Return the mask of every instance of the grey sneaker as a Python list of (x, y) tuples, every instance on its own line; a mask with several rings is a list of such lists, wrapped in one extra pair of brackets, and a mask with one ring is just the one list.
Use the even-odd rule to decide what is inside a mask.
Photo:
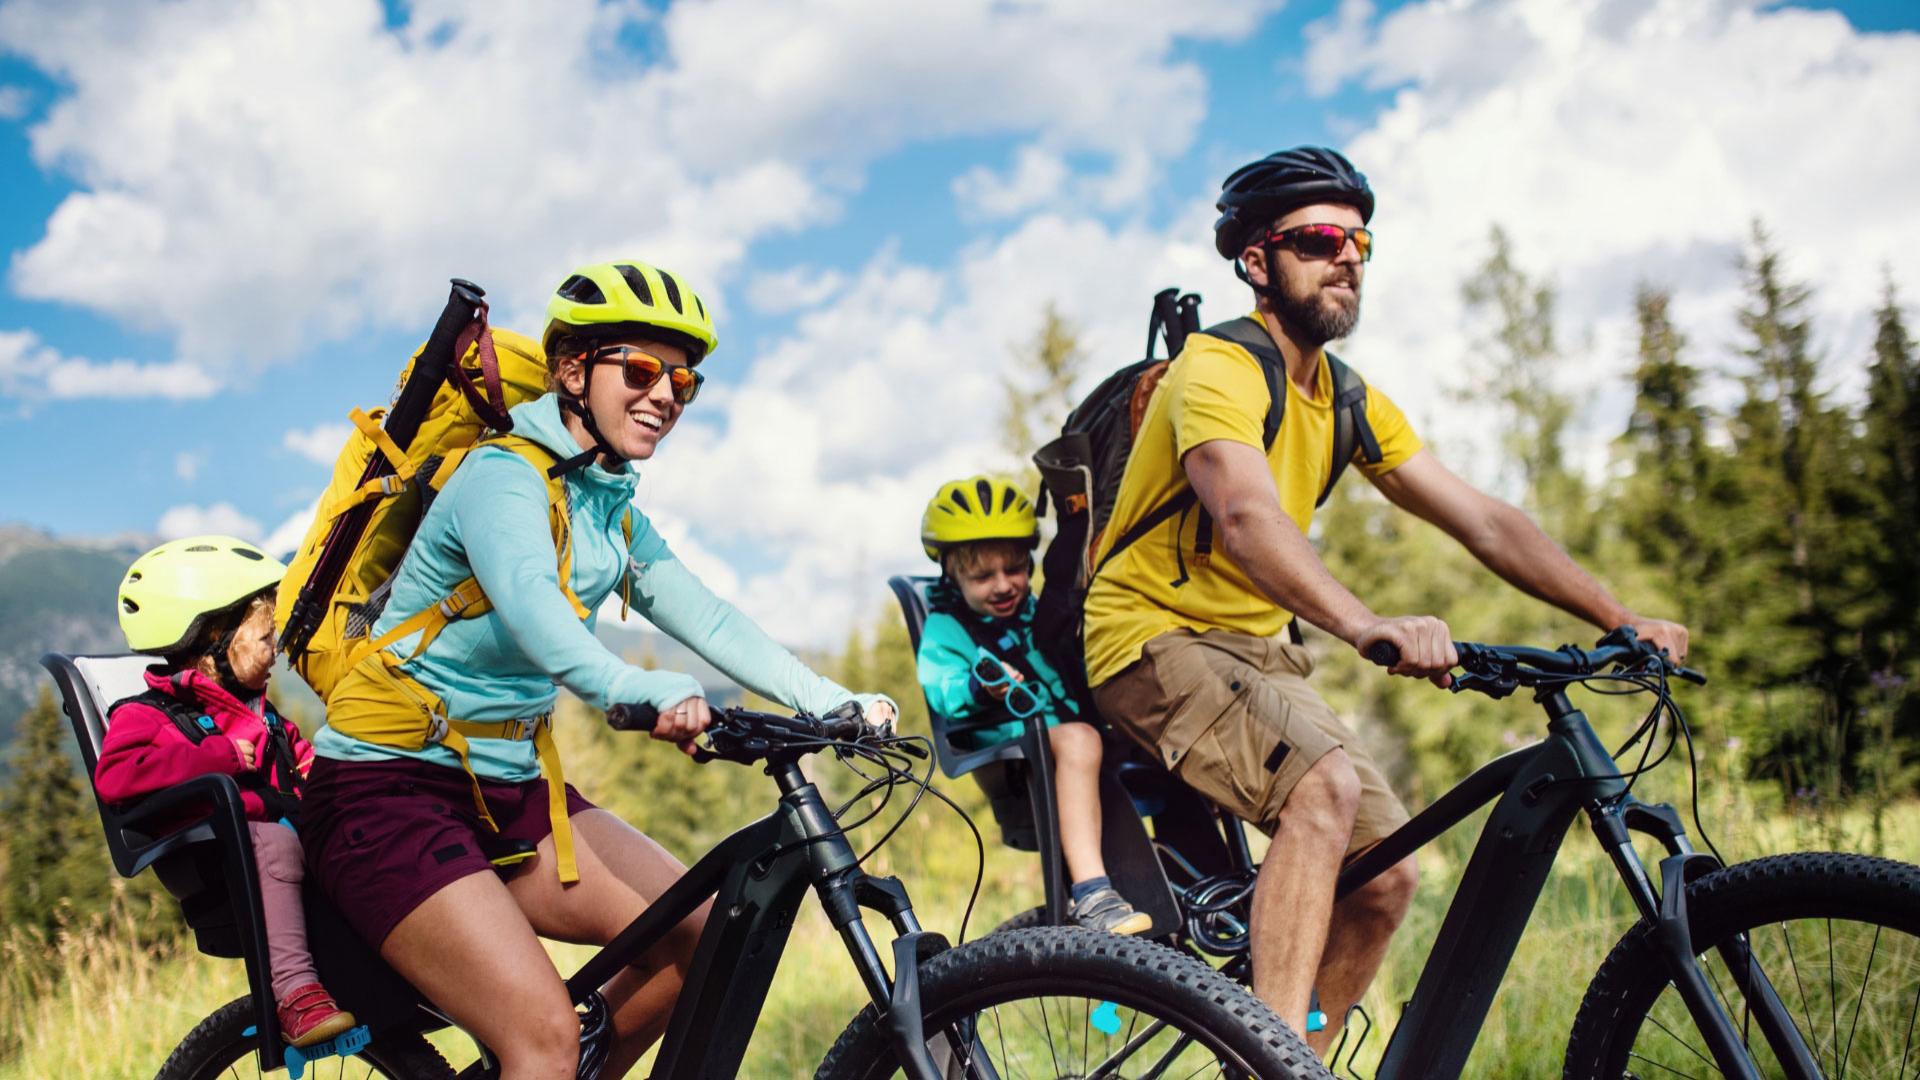
[(1124, 935), (1137, 935), (1151, 928), (1152, 920), (1148, 914), (1137, 911), (1111, 887), (1103, 887), (1074, 903), (1070, 914), (1074, 921), (1084, 928)]

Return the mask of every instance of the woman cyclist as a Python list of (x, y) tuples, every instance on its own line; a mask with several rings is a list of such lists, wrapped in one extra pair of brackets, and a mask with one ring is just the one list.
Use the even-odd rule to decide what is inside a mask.
[[(876, 723), (893, 719), (892, 701), (851, 693), (808, 669), (688, 571), (631, 503), (637, 478), (633, 463), (649, 460), (704, 381), (697, 367), (717, 341), (700, 297), (671, 274), (637, 261), (581, 266), (551, 297), (544, 340), (552, 393), (512, 409), (512, 438), (483, 443), (460, 463), (421, 521), (372, 636), (402, 629), (471, 580), (485, 599), (439, 629), (408, 632), (354, 668), (334, 689), (306, 794), (306, 844), (314, 875), (362, 936), (437, 1006), (500, 1056), (503, 1078), (574, 1076), (579, 1027), (562, 981), (535, 936), (596, 945), (609, 941), (685, 870), (662, 846), (564, 786), (547, 728), (559, 686), (597, 707), (644, 702), (660, 710), (654, 736), (688, 747), (709, 721), (701, 686), (688, 675), (623, 664), (593, 637), (589, 614), (613, 594), (737, 682), (787, 707), (818, 713), (857, 699)], [(701, 928), (704, 912), (605, 987), (617, 1035), (605, 1075), (621, 1075), (663, 1031)], [(496, 874), (491, 860), (515, 845), (535, 856)], [(553, 476), (564, 477), (564, 504), (549, 494)], [(570, 567), (555, 555), (570, 527)]]

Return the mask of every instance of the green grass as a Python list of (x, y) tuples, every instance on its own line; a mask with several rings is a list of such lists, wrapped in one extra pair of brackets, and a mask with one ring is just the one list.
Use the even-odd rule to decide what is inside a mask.
[[(176, 947), (144, 951), (132, 947), (134, 917), (124, 914), (76, 930), (46, 949), (16, 936), (0, 944), (0, 1044), (16, 1048), (0, 1066), (0, 1078), (151, 1076), (167, 1052), (202, 1015), (244, 991), (241, 966)], [(1469, 1063), (1467, 1076), (1557, 1076), (1569, 1026), (1585, 985), (1614, 941), (1632, 925), (1631, 913), (1610, 868), (1580, 824), (1570, 834)], [(745, 1076), (809, 1076), (815, 1064), (865, 998), (841, 945), (811, 900), (797, 924), (746, 1061)], [(1895, 803), (1878, 817), (1865, 807), (1838, 811), (1795, 809), (1718, 784), (1701, 813), (1730, 860), (1806, 848), (1866, 850), (1920, 861), (1920, 802)], [(1360, 1075), (1372, 1075), (1400, 1003), (1409, 995), (1474, 837), (1465, 826), (1422, 853), (1423, 878), (1416, 905), (1365, 1005), (1376, 1026), (1356, 1058)], [(926, 926), (954, 934), (976, 866), (971, 837), (944, 811), (928, 805), (870, 865), (907, 881)], [(994, 846), (989, 834), (986, 883), (970, 932), (976, 935), (1039, 900), (1037, 873), (1031, 857)], [(585, 950), (555, 947), (556, 961), (568, 971), (584, 957)], [(451, 1058), (470, 1056), (456, 1034), (441, 1039)], [(869, 927), (884, 942), (886, 927)]]

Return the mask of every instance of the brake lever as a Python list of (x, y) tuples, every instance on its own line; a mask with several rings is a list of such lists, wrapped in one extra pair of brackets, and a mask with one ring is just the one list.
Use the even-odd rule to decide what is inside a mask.
[(1518, 680), (1508, 676), (1492, 676), (1469, 671), (1463, 674), (1454, 676), (1448, 688), (1452, 692), (1456, 694), (1470, 690), (1481, 693), (1495, 699), (1500, 699), (1511, 695), (1519, 686)]

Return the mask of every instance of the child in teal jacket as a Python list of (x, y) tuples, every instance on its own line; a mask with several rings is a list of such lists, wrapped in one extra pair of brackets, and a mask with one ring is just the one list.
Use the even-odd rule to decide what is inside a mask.
[(941, 564), (943, 578), (933, 590), (917, 656), (917, 674), (932, 711), (958, 723), (1004, 716), (1004, 722), (962, 735), (983, 746), (1019, 738), (1029, 715), (1045, 723), (1053, 758), (1061, 847), (1072, 883), (1072, 917), (1084, 927), (1134, 935), (1150, 928), (1151, 917), (1132, 908), (1112, 886), (1102, 860), (1099, 788), (1102, 742), (1098, 731), (1079, 717), (1079, 706), (1033, 641), (1035, 599), (1029, 587), (1038, 535), (1034, 505), (1012, 485), (982, 476), (943, 485), (923, 516), (922, 538), (927, 554)]

